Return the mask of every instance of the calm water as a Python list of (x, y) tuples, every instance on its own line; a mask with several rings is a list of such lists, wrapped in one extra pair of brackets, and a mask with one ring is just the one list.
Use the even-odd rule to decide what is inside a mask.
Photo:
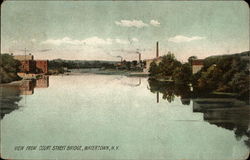
[[(190, 100), (182, 96), (182, 98), (172, 95), (166, 91), (166, 95), (159, 92), (148, 82), (147, 78), (129, 77), (118, 75), (105, 75), (83, 74), (82, 75), (60, 76), (51, 76), (47, 79), (38, 81), (35, 84), (28, 82), (18, 93), (10, 90), (16, 90), (12, 88), (2, 88), (1, 105), (2, 111), (1, 118), (1, 149), (3, 157), (7, 158), (32, 159), (133, 159), (164, 159), (177, 160), (181, 159), (198, 160), (208, 159), (215, 160), (244, 159), (249, 155), (249, 117), (250, 115), (249, 106), (242, 102), (236, 100), (224, 99), (200, 99)], [(118, 150), (84, 150), (76, 151), (58, 150), (54, 151), (26, 150), (20, 151), (13, 149), (17, 146), (28, 146), (30, 145), (38, 146), (45, 145), (55, 145), (66, 146), (70, 145), (91, 146), (95, 145), (102, 146), (119, 146)]]

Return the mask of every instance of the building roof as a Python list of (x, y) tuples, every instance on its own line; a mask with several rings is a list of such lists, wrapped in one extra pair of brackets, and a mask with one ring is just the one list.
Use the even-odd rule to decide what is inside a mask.
[(160, 60), (164, 57), (161, 56), (159, 57), (158, 57), (151, 59), (144, 59), (144, 61), (149, 61)]
[(203, 65), (204, 64), (204, 60), (202, 59), (197, 59), (192, 61), (192, 65)]

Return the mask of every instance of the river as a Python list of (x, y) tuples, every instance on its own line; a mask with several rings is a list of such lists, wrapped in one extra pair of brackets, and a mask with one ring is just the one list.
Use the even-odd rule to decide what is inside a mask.
[[(211, 98), (190, 99), (174, 95), (169, 95), (168, 90), (159, 92), (148, 81), (147, 77), (128, 77), (121, 75), (101, 75), (87, 73), (76, 75), (51, 76), (34, 83), (30, 83), (17, 92), (12, 88), (1, 87), (1, 111), (1, 136), (1, 153), (4, 158), (19, 159), (127, 159), (161, 159), (178, 160), (182, 159), (195, 160), (216, 160), (245, 159), (249, 154), (249, 126), (250, 106), (235, 99)], [(71, 146), (82, 146), (83, 150), (51, 150), (39, 150), (39, 146)], [(86, 146), (115, 146), (115, 150), (86, 150)], [(38, 146), (36, 150), (18, 150), (17, 146)]]

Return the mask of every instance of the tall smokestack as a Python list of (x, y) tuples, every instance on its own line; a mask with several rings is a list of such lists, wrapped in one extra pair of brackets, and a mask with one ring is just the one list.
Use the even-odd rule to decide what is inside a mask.
[(139, 53), (139, 64), (141, 61), (141, 53)]
[(158, 40), (156, 43), (156, 58), (160, 57), (159, 56), (159, 51)]

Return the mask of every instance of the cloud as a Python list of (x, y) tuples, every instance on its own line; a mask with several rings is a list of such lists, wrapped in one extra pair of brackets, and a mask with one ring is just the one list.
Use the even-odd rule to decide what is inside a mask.
[(36, 42), (36, 38), (35, 40), (34, 38), (30, 40), (31, 42), (35, 43)]
[(91, 37), (89, 38), (88, 38), (84, 40), (80, 41), (84, 43), (84, 44), (91, 45), (108, 45), (112, 44), (112, 42), (113, 40), (109, 38), (105, 39), (100, 38), (96, 37)]
[(123, 40), (118, 38), (114, 40), (116, 41), (115, 42), (119, 44), (126, 44), (130, 43), (126, 40)]
[(51, 49), (42, 49), (37, 51), (41, 52), (47, 52), (53, 50)]
[(126, 40), (116, 38), (115, 41), (116, 43), (121, 44), (129, 44), (130, 42), (130, 44), (134, 42), (138, 42), (139, 40), (137, 38), (133, 37), (132, 39)]
[(82, 40), (75, 40), (68, 37), (65, 37), (61, 39), (49, 39), (42, 42), (41, 43), (41, 44), (45, 44), (60, 45), (64, 44), (77, 45), (105, 45), (112, 44), (112, 40), (108, 38), (109, 39), (103, 39), (96, 37), (92, 37)]
[(177, 35), (174, 37), (170, 37), (168, 40), (168, 41), (177, 43), (184, 42), (188, 42), (196, 40), (200, 40), (205, 39), (205, 37), (195, 36), (191, 37), (187, 37), (182, 35)]
[[(56, 45), (58, 46), (63, 44), (78, 45), (87, 45), (92, 46), (103, 45), (120, 44), (129, 44), (129, 42), (130, 41), (117, 38), (113, 39), (110, 38), (104, 39), (94, 36), (95, 37), (91, 37), (81, 40), (75, 40), (68, 37), (65, 37), (61, 39), (49, 39), (41, 42), (41, 44), (49, 44)], [(134, 42), (138, 42), (138, 40), (137, 38), (133, 38), (132, 41)]]
[(61, 39), (49, 39), (41, 42), (41, 44), (50, 44), (55, 45), (68, 44), (72, 44), (77, 45), (81, 44), (81, 41), (77, 40), (72, 40), (72, 39), (68, 37), (65, 37)]
[(151, 19), (150, 24), (156, 27), (160, 26), (160, 22), (156, 20), (152, 20)]
[(146, 27), (149, 25), (145, 23), (141, 20), (122, 20), (120, 21), (115, 21), (115, 24), (119, 26), (126, 27), (134, 27), (139, 28)]
[(139, 40), (138, 39), (134, 37), (135, 38), (130, 39), (134, 42), (138, 42)]

